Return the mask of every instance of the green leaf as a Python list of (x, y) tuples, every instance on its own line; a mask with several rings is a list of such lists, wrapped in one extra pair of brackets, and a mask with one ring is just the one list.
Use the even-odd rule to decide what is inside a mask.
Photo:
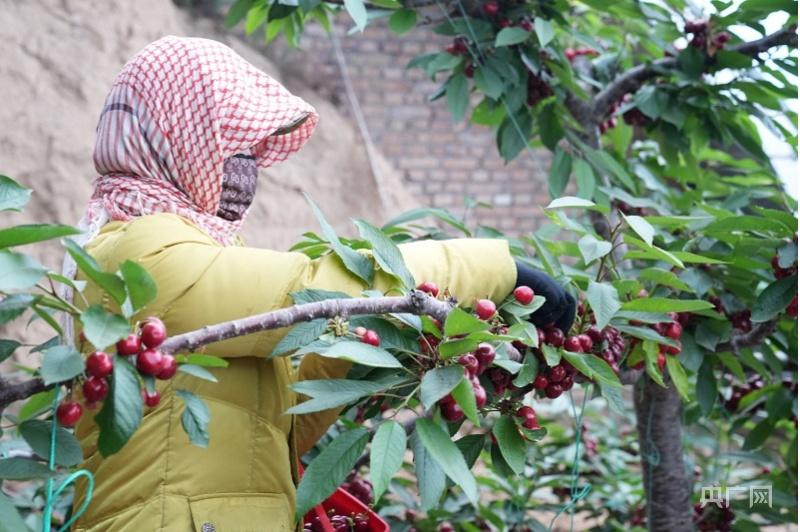
[(621, 307), (617, 291), (612, 285), (605, 283), (599, 283), (590, 280), (588, 288), (586, 292), (586, 298), (595, 314), (596, 322), (597, 327), (601, 329), (607, 325)]
[(82, 248), (76, 243), (69, 239), (65, 239), (63, 243), (68, 252), (75, 262), (79, 270), (83, 272), (87, 277), (110, 295), (119, 305), (123, 304), (126, 298), (127, 294), (124, 281), (116, 275), (102, 271), (96, 261)]
[[(5, 493), (0, 492), (0, 529), (4, 532), (26, 532), (30, 530), (26, 524), (22, 519), (15, 505)], [(0, 200), (3, 198), (0, 195)]]
[[(10, 340), (2, 339), (0, 342), (0, 363), (10, 357), (21, 344), (20, 342), (14, 340)], [(0, 323), (4, 323), (1, 320)]]
[(480, 425), (473, 385), (465, 376), (461, 380), (452, 391), (452, 395), (456, 402), (461, 408), (465, 415), (471, 422), (477, 426)]
[(402, 8), (394, 12), (388, 21), (388, 26), (393, 33), (400, 35), (410, 30), (416, 25), (417, 19), (416, 11), (412, 9)]
[(231, 28), (234, 26), (246, 16), (249, 10), (256, 0), (237, 0), (229, 9), (225, 19), (225, 28)]
[(277, 356), (289, 353), (312, 342), (321, 336), (327, 328), (328, 319), (321, 318), (306, 322), (302, 322), (295, 325), (280, 341), (273, 350), (270, 356)]
[(466, 236), (470, 236), (471, 232), (464, 224), (450, 213), (442, 209), (436, 208), (416, 208), (399, 215), (388, 222), (383, 227), (384, 230), (391, 227), (400, 226), (409, 222), (421, 219), (429, 216), (437, 219), (445, 223), (458, 230)]
[(612, 250), (612, 244), (609, 242), (599, 240), (592, 235), (587, 233), (578, 242), (579, 250), (584, 260), (584, 264), (588, 265), (595, 260), (607, 255)]
[(205, 402), (199, 397), (190, 391), (179, 389), (175, 393), (183, 399), (185, 406), (184, 410), (181, 416), (182, 427), (188, 436), (192, 444), (204, 448), (208, 447), (209, 441), (208, 424), (210, 420), (210, 412)]
[(70, 226), (57, 224), (34, 224), (32, 225), (20, 225), (0, 230), (0, 248), (4, 248), (23, 245), (31, 243), (39, 242), (70, 235), (79, 234), (80, 230)]
[(661, 386), (667, 388), (663, 378), (662, 372), (659, 368), (657, 362), (659, 350), (658, 345), (654, 342), (646, 339), (641, 345), (645, 355), (645, 368), (648, 375), (655, 382)]
[(25, 290), (34, 286), (46, 274), (46, 269), (36, 260), (26, 255), (5, 251), (0, 252), (0, 291)]
[(751, 319), (754, 322), (762, 322), (770, 320), (785, 309), (797, 294), (797, 276), (793, 275), (776, 281), (765, 288), (758, 296), (753, 305)]
[(449, 337), (457, 336), (470, 333), (489, 329), (490, 324), (459, 308), (454, 308), (448, 315), (445, 321), (444, 328), (444, 334)]
[(596, 204), (589, 200), (578, 197), (570, 196), (565, 196), (552, 200), (550, 203), (545, 209), (572, 208), (588, 208), (596, 206)]
[(589, 149), (591, 150), (585, 152), (585, 156), (594, 167), (602, 174), (609, 174), (615, 177), (630, 190), (635, 190), (633, 179), (626, 169), (610, 154), (604, 151)]
[(737, 358), (730, 352), (717, 353), (719, 359), (739, 380), (743, 382), (747, 380), (747, 377), (741, 364)]
[(363, 32), (368, 22), (368, 14), (363, 0), (344, 0), (345, 9), (351, 17), (359, 30)]
[(666, 361), (667, 369), (671, 379), (678, 393), (684, 401), (688, 403), (690, 400), (688, 392), (688, 380), (685, 371), (678, 358), (674, 356), (666, 355)]
[(538, 119), (540, 138), (543, 144), (551, 151), (555, 149), (559, 141), (563, 138), (565, 134), (559, 109), (554, 101), (552, 101), (540, 106)]
[(98, 350), (102, 350), (114, 344), (119, 340), (127, 336), (130, 332), (130, 326), (127, 320), (121, 316), (107, 312), (100, 305), (96, 304), (86, 309), (81, 316), (80, 320), (83, 325), (83, 332), (88, 341), (92, 343)]
[(372, 441), (370, 452), (370, 478), (373, 485), (375, 501), (379, 500), (382, 494), (386, 491), (393, 476), (402, 466), (407, 440), (405, 431), (401, 425), (395, 421), (387, 420), (379, 426)]
[(426, 449), (450, 479), (461, 488), (470, 502), (475, 506), (478, 501), (478, 491), (475, 479), (469, 470), (463, 456), (445, 431), (431, 420), (426, 418), (421, 418), (416, 421), (416, 431)]
[(533, 347), (539, 347), (538, 342), (538, 335), (536, 326), (532, 323), (527, 321), (523, 321), (512, 325), (507, 331), (506, 336), (514, 337), (518, 339), (526, 345)]
[(138, 311), (156, 298), (157, 294), (157, 288), (155, 282), (146, 270), (138, 264), (130, 260), (127, 260), (120, 265), (120, 271), (125, 284), (132, 307), (134, 311)]
[(572, 164), (572, 157), (559, 147), (556, 147), (548, 178), (549, 191), (551, 198), (558, 198), (563, 194), (569, 180)]
[[(326, 220), (321, 211), (308, 194), (304, 193), (304, 195), (320, 225), (323, 236), (330, 244), (336, 254), (342, 261), (348, 270), (368, 284), (370, 284), (374, 275), (373, 266), (370, 260), (353, 249), (344, 245), (336, 234), (334, 229)], [(362, 9), (364, 5), (361, 0), (349, 0), (350, 4), (355, 3), (360, 5)]]
[(227, 367), (229, 364), (227, 360), (223, 358), (211, 355), (199, 354), (194, 354), (187, 354), (189, 355), (181, 354), (177, 355), (176, 358), (179, 363), (186, 363), (204, 367)]
[(747, 435), (742, 446), (743, 450), (752, 450), (761, 446), (769, 437), (774, 431), (776, 419), (769, 417), (760, 421)]
[(470, 434), (455, 441), (456, 445), (464, 457), (468, 467), (471, 469), (479, 457), (485, 442), (485, 434)]
[(452, 357), (458, 355), (472, 351), (478, 346), (479, 342), (478, 340), (470, 338), (461, 338), (463, 339), (450, 340), (442, 342), (438, 347), (439, 353), (444, 360)]
[(651, 267), (640, 271), (638, 277), (640, 280), (651, 281), (657, 284), (684, 291), (691, 291), (691, 288), (671, 271), (664, 269), (655, 267)]
[(355, 220), (355, 224), (358, 228), (361, 237), (366, 240), (371, 244), (374, 257), (378, 264), (384, 271), (397, 277), (403, 284), (405, 288), (411, 288), (415, 286), (414, 279), (407, 267), (404, 259), (397, 245), (382, 231), (378, 228), (362, 220)]
[(641, 238), (645, 242), (651, 247), (653, 244), (653, 238), (655, 234), (655, 230), (652, 225), (649, 224), (645, 218), (633, 215), (629, 216), (622, 214), (622, 216), (626, 222)]
[(73, 347), (64, 345), (59, 345), (46, 350), (43, 357), (42, 364), (40, 369), (41, 375), (46, 385), (69, 380), (75, 377), (83, 372), (85, 365), (83, 357)]
[(578, 196), (581, 198), (591, 200), (594, 196), (597, 181), (593, 169), (585, 160), (579, 158), (574, 160), (573, 165), (576, 178), (576, 182), (578, 190)]
[(324, 448), (317, 457), (313, 459), (306, 469), (297, 489), (296, 515), (301, 517), (335, 491), (348, 475), (356, 461), (361, 455), (369, 439), (369, 432), (363, 428), (357, 428), (342, 433)]
[(443, 470), (430, 453), (425, 447), (418, 433), (414, 432), (411, 437), (411, 446), (413, 450), (414, 458), (414, 465), (418, 488), (420, 495), (422, 509), (426, 511), (437, 506), (446, 486), (446, 476)]
[(367, 366), (377, 367), (398, 368), (403, 366), (389, 351), (360, 342), (350, 341), (343, 341), (335, 343), (326, 349), (319, 350), (319, 355), (331, 358), (342, 359)]
[[(32, 419), (19, 424), (19, 431), (23, 438), (37, 455), (44, 457), (49, 457), (52, 434), (52, 422)], [(55, 464), (67, 467), (76, 465), (83, 460), (82, 450), (79, 443), (73, 434), (62, 427), (56, 426)]]
[(546, 345), (539, 346), (545, 359), (547, 366), (552, 367), (556, 366), (561, 360), (561, 355), (562, 351), (548, 344), (544, 344)]
[(699, 369), (698, 372), (696, 387), (696, 393), (697, 399), (702, 411), (706, 416), (710, 414), (712, 410), (718, 394), (717, 389), (717, 384), (713, 369), (713, 364), (709, 359), (705, 359)]
[(425, 373), (421, 381), (420, 396), (422, 403), (426, 410), (433, 408), (438, 401), (447, 395), (462, 381), (464, 374), (463, 366), (457, 365), (435, 368)]
[(321, 289), (305, 289), (305, 290), (289, 293), (296, 305), (321, 301), (329, 299), (346, 299), (352, 297), (348, 294), (343, 292), (323, 290)]
[(204, 368), (200, 366), (192, 364), (182, 364), (178, 366), (178, 371), (182, 372), (195, 377), (212, 382), (218, 382), (218, 380), (211, 372)]
[(56, 471), (50, 471), (47, 465), (43, 462), (24, 457), (12, 457), (0, 460), (0, 479), (9, 480), (26, 480), (48, 478), (55, 475)]
[(617, 325), (618, 330), (630, 336), (641, 339), (654, 341), (659, 344), (670, 345), (677, 345), (674, 340), (663, 336), (659, 334), (654, 330), (648, 327), (640, 327), (621, 324)]
[(518, 44), (525, 41), (530, 37), (530, 33), (519, 27), (505, 27), (496, 36), (494, 47), (497, 48)]
[(495, 70), (489, 64), (485, 64), (478, 67), (475, 72), (474, 81), (477, 88), (493, 100), (499, 100), (505, 91), (505, 86), (501, 78)]
[(121, 357), (115, 357), (113, 372), (109, 394), (103, 404), (103, 408), (94, 418), (100, 429), (97, 446), (102, 456), (107, 457), (119, 451), (138, 428), (141, 422), (143, 410), (143, 402), (140, 390), (140, 384), (137, 370), (126, 360)]
[(468, 80), (464, 74), (458, 73), (452, 76), (448, 81), (446, 85), (446, 92), (448, 108), (450, 112), (452, 121), (457, 122), (461, 121), (464, 117), (469, 104), (469, 93)]
[(790, 237), (793, 231), (781, 222), (771, 218), (743, 215), (737, 215), (719, 219), (706, 226), (705, 232), (717, 232), (724, 233), (749, 231), (750, 232), (774, 233), (778, 237)]
[(539, 363), (537, 357), (530, 353), (525, 356), (521, 369), (513, 381), (514, 385), (521, 388), (532, 382), (538, 373)]
[(637, 311), (656, 312), (664, 313), (671, 312), (690, 312), (713, 308), (713, 304), (703, 300), (684, 300), (652, 297), (650, 298), (641, 298), (626, 302), (622, 306), (623, 310)]
[(56, 387), (33, 395), (27, 399), (20, 409), (17, 417), (21, 422), (37, 416), (51, 409), (52, 405), (59, 390)]
[(342, 379), (327, 379), (323, 380), (308, 380), (295, 382), (290, 386), (296, 393), (305, 395), (312, 398), (294, 406), (286, 411), (287, 414), (303, 414), (325, 410), (345, 405), (363, 397), (371, 395), (384, 390), (391, 386), (394, 382), (378, 382)]
[(526, 444), (512, 418), (508, 416), (503, 416), (498, 419), (493, 427), (492, 431), (496, 439), (503, 457), (511, 469), (517, 474), (521, 474), (524, 470), (526, 455)]
[(555, 31), (550, 22), (542, 17), (537, 17), (534, 21), (534, 29), (541, 47), (546, 47), (555, 36)]
[(0, 175), (0, 211), (5, 211), (9, 210), (18, 211), (22, 211), (28, 202), (31, 194), (32, 190), (21, 186), (14, 180), (4, 175)]
[(698, 49), (693, 46), (686, 46), (678, 55), (678, 62), (682, 71), (690, 78), (699, 78), (705, 69), (706, 58)]
[[(15, 319), (24, 313), (35, 301), (34, 297), (29, 294), (11, 294), (0, 300), (0, 324), (4, 324)], [(11, 349), (11, 353), (1, 358), (3, 359), (10, 355), (17, 346), (22, 345), (17, 342), (10, 340), (3, 340), (5, 348), (1, 353), (6, 353), (5, 349)], [(13, 342), (17, 345), (12, 347), (10, 342)]]

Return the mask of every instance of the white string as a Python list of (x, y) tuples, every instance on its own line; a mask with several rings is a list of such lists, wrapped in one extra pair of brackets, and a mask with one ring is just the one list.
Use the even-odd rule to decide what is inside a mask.
[(345, 56), (342, 50), (339, 39), (334, 28), (329, 34), (333, 45), (334, 54), (340, 71), (346, 94), (364, 144), (370, 169), (383, 208), (388, 208), (392, 206), (386, 194), (386, 188), (383, 184), (383, 176), (378, 168), (377, 161), (378, 155), (361, 107), (350, 77)]

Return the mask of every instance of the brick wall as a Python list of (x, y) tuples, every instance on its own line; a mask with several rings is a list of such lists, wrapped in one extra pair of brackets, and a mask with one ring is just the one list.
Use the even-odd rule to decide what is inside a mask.
[[(507, 166), (498, 154), (491, 129), (463, 122), (453, 124), (444, 98), (430, 103), (427, 98), (439, 85), (426, 79), (423, 71), (418, 69), (407, 70), (406, 65), (416, 54), (441, 50), (449, 41), (431, 33), (430, 28), (416, 29), (402, 36), (393, 35), (384, 24), (371, 25), (363, 35), (346, 35), (346, 25), (333, 26), (339, 36), (348, 71), (368, 128), (377, 148), (403, 176), (411, 191), (421, 203), (462, 213), (466, 196), (494, 207), (474, 211), (480, 223), (495, 227), (511, 234), (519, 234), (533, 230), (542, 219), (541, 206), (549, 202), (546, 180), (549, 158), (547, 150), (524, 153)], [(302, 39), (300, 50), (292, 50), (279, 42), (268, 47), (269, 54), (279, 59), (290, 75), (296, 75), (345, 110), (351, 112), (331, 40), (317, 24), (309, 25)]]

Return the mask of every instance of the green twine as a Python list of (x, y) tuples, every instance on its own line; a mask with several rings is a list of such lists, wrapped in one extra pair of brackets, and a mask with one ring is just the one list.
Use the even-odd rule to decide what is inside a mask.
[[(85, 469), (81, 469), (74, 472), (65, 478), (55, 490), (53, 490), (53, 481), (52, 477), (48, 478), (46, 484), (46, 499), (43, 517), (43, 532), (51, 532), (52, 509), (54, 500), (62, 493), (64, 489), (76, 481), (79, 477), (85, 477), (87, 481), (86, 495), (82, 504), (64, 524), (59, 528), (57, 532), (62, 532), (67, 531), (72, 524), (83, 514), (91, 500), (94, 486), (94, 478), (91, 472)], [(48, 465), (50, 471), (55, 471), (56, 434), (58, 429), (57, 418), (54, 414), (51, 422), (51, 436)], [(59, 403), (59, 394), (56, 394), (53, 405), (53, 409), (54, 413), (57, 408)]]
[(548, 530), (553, 530), (556, 521), (565, 511), (570, 511), (570, 531), (574, 530), (574, 510), (577, 503), (587, 497), (592, 490), (592, 486), (589, 482), (582, 488), (578, 490), (578, 481), (580, 477), (581, 442), (582, 432), (582, 420), (586, 406), (587, 398), (591, 395), (593, 386), (591, 384), (585, 391), (581, 407), (579, 412), (576, 411), (575, 404), (571, 390), (569, 395), (572, 412), (575, 422), (575, 455), (572, 466), (571, 480), (570, 499), (556, 514), (551, 521)]

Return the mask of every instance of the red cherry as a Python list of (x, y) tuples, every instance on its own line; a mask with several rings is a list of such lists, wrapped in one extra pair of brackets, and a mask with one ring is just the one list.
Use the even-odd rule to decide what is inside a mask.
[(572, 352), (582, 352), (582, 345), (579, 338), (575, 336), (571, 336), (566, 338), (564, 342), (564, 347), (567, 351)]
[(56, 417), (59, 424), (65, 427), (73, 427), (79, 420), (82, 414), (82, 406), (78, 403), (65, 400), (56, 408)]
[(492, 364), (496, 356), (495, 350), (491, 344), (485, 343), (480, 343), (475, 352), (475, 356), (479, 364), (480, 371), (484, 370)]
[(672, 322), (665, 330), (664, 335), (669, 338), (676, 340), (679, 340), (683, 332), (683, 328), (680, 323), (676, 322)]
[(159, 318), (153, 317), (149, 317), (141, 328), (141, 342), (147, 347), (153, 349), (161, 345), (167, 339), (167, 332), (164, 323)]
[(511, 26), (512, 25), (511, 21), (507, 18), (503, 18), (498, 21), (498, 25), (502, 28), (506, 28)]
[(475, 311), (479, 318), (483, 320), (487, 320), (491, 318), (495, 315), (496, 311), (495, 303), (490, 300), (486, 299), (477, 299), (475, 306)]
[(93, 353), (88, 356), (85, 363), (86, 371), (89, 375), (101, 378), (106, 377), (112, 373), (113, 369), (113, 362), (110, 356), (104, 352), (99, 351)]
[(666, 364), (666, 360), (665, 356), (663, 352), (659, 351), (657, 359), (657, 363), (659, 370), (663, 371), (664, 368)]
[(561, 382), (566, 376), (566, 371), (564, 367), (559, 365), (549, 369), (548, 374), (548, 378), (550, 382), (555, 383)]
[(439, 288), (433, 281), (427, 281), (420, 284), (417, 289), (421, 291), (429, 294), (434, 297), (437, 297), (439, 293)]
[(515, 298), (520, 304), (524, 305), (528, 305), (533, 301), (535, 294), (533, 290), (530, 287), (522, 285), (514, 289), (513, 293)]
[(542, 390), (546, 388), (549, 383), (549, 380), (543, 375), (539, 375), (534, 379), (533, 384), (534, 388), (538, 390)]
[(461, 365), (469, 372), (470, 376), (477, 375), (479, 368), (479, 362), (475, 355), (468, 353), (459, 357), (458, 362)]
[(575, 50), (571, 48), (566, 48), (564, 51), (565, 55), (569, 62), (572, 62), (577, 56), (577, 54)]
[(476, 379), (472, 381), (472, 382), (476, 403), (477, 408), (482, 408), (486, 405), (487, 401), (487, 394), (485, 390), (478, 380)]
[(444, 402), (440, 401), (440, 407), (443, 417), (448, 421), (454, 422), (460, 420), (464, 418), (464, 413), (460, 406), (454, 401), (452, 402)]
[(142, 374), (155, 376), (160, 372), (163, 356), (161, 352), (156, 349), (146, 349), (137, 355), (137, 360), (136, 362), (137, 368)]
[(561, 347), (564, 343), (564, 334), (561, 330), (556, 328), (553, 328), (546, 332), (546, 337), (545, 342), (555, 347)]
[(497, 2), (492, 0), (483, 4), (482, 8), (485, 14), (489, 16), (495, 16), (499, 11), (499, 6)]
[(363, 337), (365, 333), (366, 335), (367, 330), (366, 328), (362, 326), (358, 326), (353, 331), (356, 336)]
[(528, 32), (529, 32), (533, 31), (534, 27), (532, 22), (528, 19), (524, 19), (524, 20), (520, 22), (520, 27), (524, 30)]
[(93, 403), (101, 401), (108, 395), (109, 387), (107, 380), (102, 377), (91, 376), (84, 381), (82, 389), (85, 398), (89, 403)]
[(680, 340), (676, 340), (677, 346), (663, 345), (662, 348), (665, 353), (674, 356), (676, 356), (682, 352), (682, 346)]
[[(570, 390), (574, 385), (574, 380), (572, 376), (571, 375), (567, 375), (560, 384), (561, 384), (563, 390)], [(611, 366), (613, 370), (613, 367), (615, 364)]]
[(118, 354), (124, 356), (136, 355), (139, 351), (141, 347), (141, 343), (139, 337), (134, 334), (129, 334), (127, 337), (121, 340), (116, 343), (116, 349)]
[(144, 403), (148, 408), (156, 407), (160, 402), (161, 397), (159, 392), (157, 391), (150, 392), (146, 390), (142, 390), (142, 395)]
[(796, 294), (788, 306), (787, 305), (786, 313), (788, 316), (796, 318), (798, 314), (798, 298)]
[(536, 414), (531, 415), (526, 417), (522, 423), (523, 427), (529, 430), (537, 430), (541, 428), (535, 415)]
[(519, 408), (516, 413), (517, 417), (525, 418), (531, 416), (535, 416), (535, 412), (533, 408), (529, 406), (525, 405)]
[(373, 330), (367, 330), (363, 336), (361, 341), (364, 343), (375, 346), (379, 346), (381, 342), (380, 338), (377, 332)]
[(577, 337), (581, 345), (582, 351), (586, 353), (590, 353), (593, 349), (594, 341), (589, 335), (584, 333), (585, 334), (579, 334)]
[(563, 390), (562, 386), (557, 383), (552, 383), (547, 386), (545, 392), (546, 398), (554, 399), (558, 397), (562, 394)]
[(453, 55), (459, 55), (460, 53), (457, 48), (455, 44), (451, 44), (449, 45), (444, 48), (445, 52), (450, 54)]
[(173, 377), (177, 371), (178, 367), (176, 359), (172, 355), (166, 354), (162, 356), (162, 359), (160, 369), (156, 377), (161, 380), (167, 380)]
[(537, 332), (538, 344), (539, 346), (543, 345), (546, 341), (546, 334), (544, 330), (540, 328), (537, 328)]

